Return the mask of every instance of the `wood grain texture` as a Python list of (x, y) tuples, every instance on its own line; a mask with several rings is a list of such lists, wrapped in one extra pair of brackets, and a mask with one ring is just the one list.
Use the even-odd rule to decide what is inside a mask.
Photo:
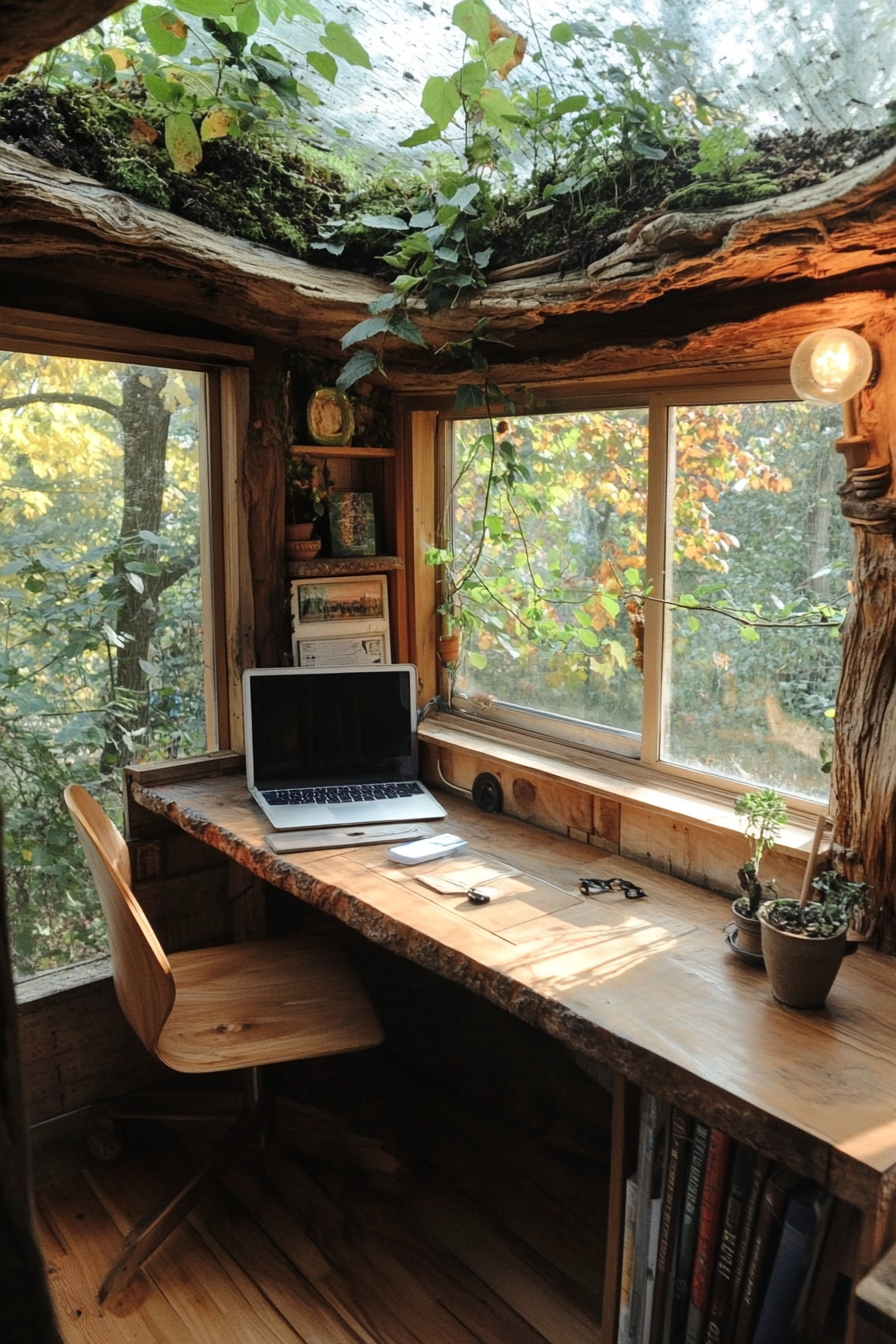
[(111, 0), (40, 0), (0, 0), (0, 80), (23, 70), (31, 59), (71, 37), (83, 32), (97, 22), (115, 11), (119, 6)]
[(619, 857), (596, 858), (594, 850), (503, 817), (490, 817), (448, 797), (446, 828), (459, 831), (482, 848), (561, 888), (574, 891), (586, 855), (588, 873), (622, 875), (644, 887), (650, 900), (638, 905), (594, 902), (526, 920), (515, 929), (490, 932), (471, 914), (460, 913), (383, 877), (370, 867), (373, 851), (322, 852), (287, 861), (266, 849), (264, 820), (239, 782), (131, 788), (135, 798), (283, 889), (326, 911), (372, 940), (478, 993), (696, 1115), (782, 1160), (859, 1206), (872, 1207), (894, 1188), (896, 1139), (891, 1097), (896, 1093), (896, 1053), (890, 1025), (896, 970), (891, 960), (863, 948), (844, 965), (824, 1011), (803, 1013), (782, 1009), (771, 998), (766, 979), (725, 951), (722, 933), (729, 916), (727, 904), (687, 884)]

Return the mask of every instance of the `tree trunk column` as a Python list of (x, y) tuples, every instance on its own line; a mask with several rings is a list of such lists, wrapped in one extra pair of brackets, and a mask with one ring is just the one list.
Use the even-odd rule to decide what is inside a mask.
[[(836, 869), (853, 880), (865, 880), (874, 887), (872, 902), (864, 917), (864, 929), (874, 944), (887, 952), (896, 952), (896, 493), (892, 480), (885, 496), (871, 500), (855, 497), (851, 471), (840, 491), (842, 512), (852, 526), (855, 540), (855, 566), (852, 603), (842, 632), (842, 667), (835, 722), (834, 784), (836, 804), (833, 852)], [(896, 342), (892, 299), (883, 318), (868, 324), (863, 334), (877, 347), (882, 365), (877, 383), (859, 395), (856, 434), (869, 442), (872, 458), (893, 463), (896, 440)]]

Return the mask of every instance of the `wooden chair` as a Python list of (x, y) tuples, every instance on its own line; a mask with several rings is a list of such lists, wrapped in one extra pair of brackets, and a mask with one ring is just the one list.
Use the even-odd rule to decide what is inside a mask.
[(180, 1072), (199, 1073), (248, 1068), (250, 1104), (184, 1188), (135, 1224), (97, 1294), (100, 1303), (122, 1287), (194, 1206), (212, 1177), (230, 1161), (259, 1120), (258, 1066), (373, 1047), (383, 1040), (382, 1028), (364, 990), (340, 949), (328, 938), (316, 936), (259, 941), (166, 954), (130, 887), (130, 860), (125, 840), (94, 799), (81, 786), (69, 785), (63, 794), (91, 869), (108, 925), (115, 991), (123, 1013), (146, 1048), (165, 1065)]

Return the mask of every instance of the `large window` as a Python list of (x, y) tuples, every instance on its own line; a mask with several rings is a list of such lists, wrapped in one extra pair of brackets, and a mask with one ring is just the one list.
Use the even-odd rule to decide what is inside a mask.
[(655, 393), (638, 404), (524, 416), (488, 421), (453, 421), (448, 473), (446, 613), (462, 630), (462, 650), (453, 680), (452, 703), (460, 711), (641, 760), (672, 773), (708, 776), (737, 785), (762, 785), (823, 802), (829, 780), (821, 770), (832, 736), (831, 716), (839, 671), (838, 612), (844, 600), (852, 539), (837, 507), (834, 439), (840, 431), (839, 411), (787, 399), (786, 388), (769, 388), (756, 400)]
[(102, 949), (106, 937), (93, 889), (61, 801), (62, 788), (71, 780), (86, 784), (113, 814), (119, 814), (122, 764), (196, 753), (215, 746), (207, 700), (211, 622), (203, 620), (201, 544), (204, 540), (204, 484), (201, 467), (203, 375), (183, 370), (18, 353), (0, 353), (0, 562), (2, 569), (0, 672), (0, 789), (5, 809), (5, 856), (14, 951), (19, 975), (51, 967)]

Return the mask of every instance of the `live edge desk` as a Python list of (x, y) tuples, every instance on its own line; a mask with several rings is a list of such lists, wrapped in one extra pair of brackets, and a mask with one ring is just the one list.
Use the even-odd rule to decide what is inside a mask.
[[(438, 828), (458, 832), (474, 847), (537, 877), (555, 889), (539, 910), (522, 898), (479, 906), (391, 880), (381, 869), (391, 866), (381, 846), (278, 857), (265, 844), (266, 823), (237, 774), (166, 783), (162, 768), (129, 771), (129, 799), (211, 845), (262, 879), (327, 912), (365, 937), (491, 1000), (612, 1070), (615, 1087), (610, 1226), (618, 1230), (622, 1195), (625, 1110), (632, 1105), (632, 1085), (647, 1088), (817, 1181), (864, 1214), (856, 1268), (864, 1274), (887, 1246), (889, 1215), (896, 1187), (896, 961), (863, 948), (846, 960), (824, 1010), (796, 1012), (773, 1002), (765, 975), (727, 951), (722, 934), (731, 912), (723, 899), (641, 865), (443, 796), (449, 817)], [(647, 901), (580, 897), (577, 880), (581, 875), (625, 876), (648, 891)], [(615, 1315), (619, 1235), (610, 1234), (603, 1337)]]

